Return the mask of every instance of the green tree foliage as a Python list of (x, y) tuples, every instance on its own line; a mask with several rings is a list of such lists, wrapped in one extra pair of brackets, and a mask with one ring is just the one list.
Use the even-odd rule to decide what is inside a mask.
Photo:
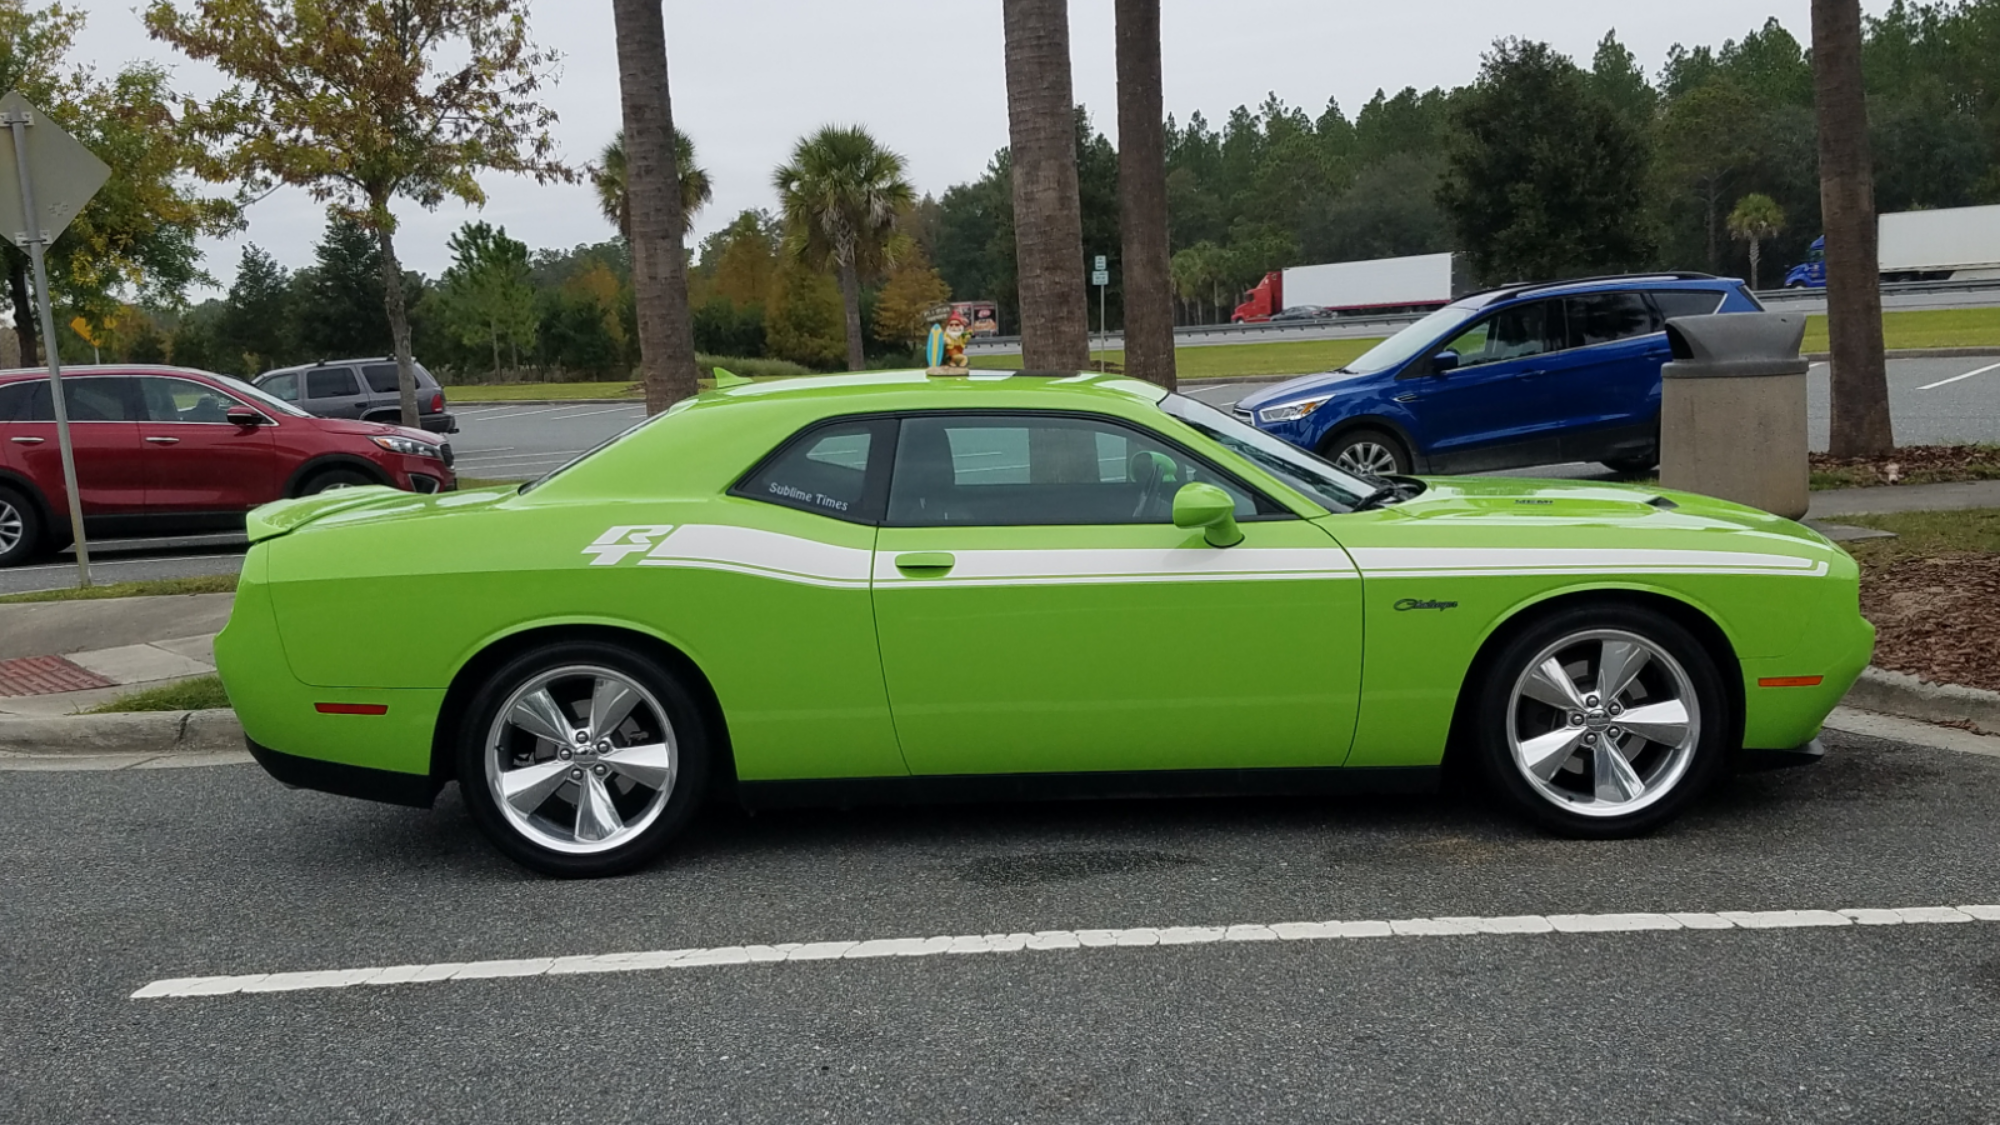
[(820, 370), (837, 369), (847, 360), (842, 294), (830, 276), (796, 261), (788, 261), (779, 272), (765, 319), (769, 355)]
[(541, 181), (569, 178), (548, 131), (556, 116), (534, 98), (556, 60), (528, 40), (526, 0), (206, 0), (183, 11), (171, 0), (152, 0), (145, 17), (150, 33), (190, 57), (215, 65), (233, 83), (208, 103), (191, 106), (185, 117), (194, 135), (218, 147), (197, 169), (217, 182), (236, 181), (252, 193), (292, 184), (335, 206), (372, 234), (379, 248), (387, 318), (402, 385), (402, 422), (417, 423), (410, 321), (394, 244), (393, 200), (406, 199), (431, 210), (448, 198), (479, 206), (487, 198), (476, 177), (486, 170), (526, 173)]
[(493, 370), (497, 373), (503, 367), (503, 352), (513, 367), (519, 368), (521, 351), (533, 348), (538, 319), (536, 296), (531, 284), (528, 247), (507, 235), (504, 227), (496, 228), (484, 222), (468, 222), (450, 237), (448, 244), (455, 259), (440, 280), (437, 303), (447, 328), (467, 346), (490, 345)]
[(772, 175), (784, 217), (787, 248), (801, 261), (835, 273), (845, 313), (846, 355), (851, 370), (865, 366), (861, 313), (861, 287), (894, 258), (891, 240), (898, 215), (915, 203), (915, 195), (906, 177), (903, 157), (883, 147), (863, 128), (829, 126), (797, 142), (790, 161)]
[(242, 250), (237, 274), (216, 327), (219, 350), (212, 358), (217, 365), (208, 369), (249, 378), (291, 359), (296, 347), (296, 320), (293, 314), (294, 297), (288, 272), (267, 253), (251, 243)]
[(1475, 274), (1489, 282), (1602, 273), (1641, 267), (1651, 260), (1653, 247), (1645, 232), (1644, 212), (1648, 151), (1643, 135), (1591, 89), (1582, 70), (1543, 44), (1502, 39), (1485, 58), (1479, 81), (1461, 101), (1455, 116), (1460, 129), (1438, 197)]
[(927, 310), (950, 299), (951, 290), (920, 250), (913, 246), (895, 265), (877, 295), (871, 317), (875, 338), (908, 349), (917, 348), (928, 335)]
[(315, 265), (293, 275), (300, 343), (308, 359), (386, 355), (393, 344), (386, 318), (380, 314), (385, 299), (382, 261), (379, 242), (353, 218), (337, 213), (331, 216), (325, 234), (315, 248)]
[[(601, 213), (619, 232), (621, 237), (629, 237), (629, 199), (627, 193), (627, 161), (623, 135), (621, 130), (602, 150), (597, 164), (588, 170), (598, 196)], [(683, 215), (687, 221), (712, 199), (713, 189), (708, 173), (697, 164), (693, 143), (686, 135), (677, 130), (674, 135), (676, 162)]]

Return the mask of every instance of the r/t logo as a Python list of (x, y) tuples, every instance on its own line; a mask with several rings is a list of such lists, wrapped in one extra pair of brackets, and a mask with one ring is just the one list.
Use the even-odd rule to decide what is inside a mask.
[(674, 525), (623, 525), (612, 527), (583, 549), (583, 553), (597, 555), (590, 565), (615, 565), (631, 555), (650, 551), (673, 530)]

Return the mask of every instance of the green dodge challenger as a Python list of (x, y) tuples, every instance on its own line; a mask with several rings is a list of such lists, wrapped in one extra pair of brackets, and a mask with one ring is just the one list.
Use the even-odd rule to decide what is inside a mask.
[[(281, 782), (426, 808), (455, 779), (477, 824), (504, 853), (539, 872), (577, 876), (623, 873), (658, 856), (709, 793), (757, 806), (967, 797), (1401, 791), (1434, 787), (1449, 751), (1507, 803), (1554, 832), (1598, 838), (1642, 833), (1673, 817), (1724, 771), (1755, 757), (1811, 758), (1819, 726), (1869, 659), (1874, 629), (1859, 616), (1857, 565), (1841, 549), (1800, 525), (1734, 504), (1646, 487), (1493, 479), (1360, 479), (1188, 397), (1123, 377), (899, 372), (732, 385), (681, 403), (528, 486), (424, 496), (367, 487), (258, 508), (233, 615), (214, 651), (255, 756)], [(427, 628), (384, 634), (362, 607), (421, 608)]]

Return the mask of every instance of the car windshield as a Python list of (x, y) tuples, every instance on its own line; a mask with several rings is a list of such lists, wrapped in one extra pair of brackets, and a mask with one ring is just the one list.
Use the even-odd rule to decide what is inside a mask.
[(592, 447), (540, 477), (521, 486), (520, 493), (526, 494), (607, 449), (625, 440), (649, 425), (677, 413), (693, 404), (694, 398), (688, 398), (676, 403), (660, 413), (644, 418), (635, 424)]
[(1403, 364), (1428, 346), (1481, 312), (1479, 307), (1453, 304), (1443, 307), (1404, 328), (1346, 365), (1343, 370), (1362, 374), (1378, 372)]
[(1353, 512), (1363, 499), (1377, 492), (1379, 486), (1346, 472), (1319, 457), (1243, 423), (1208, 404), (1177, 394), (1169, 394), (1160, 404), (1161, 409), (1334, 513)]
[(222, 386), (229, 394), (253, 401), (257, 406), (282, 414), (301, 417), (311, 417), (310, 413), (275, 397), (250, 384), (231, 380), (222, 380)]

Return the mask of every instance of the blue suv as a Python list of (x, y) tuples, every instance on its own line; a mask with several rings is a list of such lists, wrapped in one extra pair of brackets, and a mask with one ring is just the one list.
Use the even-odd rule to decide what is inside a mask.
[(1685, 316), (1763, 310), (1742, 282), (1703, 274), (1671, 273), (1512, 286), (1463, 297), (1410, 325), (1343, 368), (1262, 388), (1236, 403), (1237, 416), (1352, 471), (1376, 476), (1409, 472), (1460, 473), (1574, 461), (1596, 461), (1622, 472), (1642, 472), (1658, 464), (1661, 367), (1669, 356), (1665, 320)]

